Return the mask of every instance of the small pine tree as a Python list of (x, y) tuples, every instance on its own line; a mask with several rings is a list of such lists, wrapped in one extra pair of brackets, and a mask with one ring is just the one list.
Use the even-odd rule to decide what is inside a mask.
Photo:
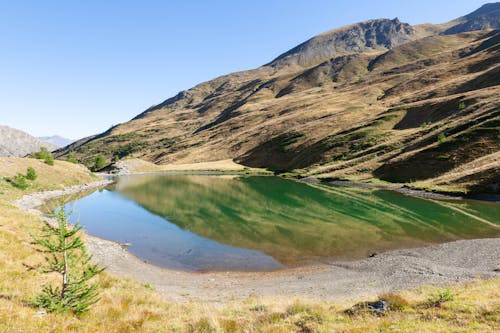
[(29, 180), (36, 180), (37, 176), (35, 169), (32, 167), (28, 167), (27, 170), (26, 178)]
[(106, 165), (105, 157), (101, 154), (100, 154), (98, 155), (97, 155), (94, 161), (94, 165), (92, 168), (93, 171), (98, 171), (104, 168)]
[(42, 272), (47, 273), (55, 273), (59, 274), (61, 281), (60, 285), (55, 287), (51, 285), (44, 285), (41, 292), (36, 298), (34, 303), (50, 312), (55, 311), (59, 311), (70, 310), (77, 314), (87, 311), (89, 307), (98, 301), (98, 285), (94, 283), (89, 285), (89, 281), (98, 274), (104, 270), (97, 265), (91, 263), (92, 256), (87, 253), (85, 245), (78, 234), (82, 227), (77, 224), (72, 228), (70, 228), (67, 221), (69, 215), (66, 214), (62, 208), (55, 214), (57, 226), (54, 226), (47, 222), (43, 229), (43, 234), (39, 237), (32, 236), (35, 242), (39, 247), (38, 251), (46, 254), (45, 258), (46, 264), (40, 267)]

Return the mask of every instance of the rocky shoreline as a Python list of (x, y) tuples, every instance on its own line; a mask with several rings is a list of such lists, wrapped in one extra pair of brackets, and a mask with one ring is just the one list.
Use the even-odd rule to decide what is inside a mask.
[(89, 183), (67, 187), (63, 189), (59, 190), (54, 190), (30, 193), (25, 195), (21, 198), (15, 201), (14, 204), (19, 208), (24, 211), (34, 213), (38, 215), (43, 213), (37, 209), (42, 206), (48, 201), (54, 199), (76, 194), (87, 191), (97, 188), (106, 186), (114, 182), (113, 180), (109, 179), (101, 179), (101, 180)]
[[(383, 292), (405, 289), (430, 284), (445, 284), (468, 281), (478, 278), (500, 278), (500, 273), (496, 270), (500, 262), (500, 238), (486, 239), (464, 240), (426, 247), (385, 252), (366, 259), (351, 261), (331, 261), (315, 266), (269, 272), (187, 272), (170, 270), (149, 264), (129, 253), (121, 244), (86, 234), (85, 239), (89, 250), (97, 262), (106, 267), (108, 272), (120, 277), (132, 278), (145, 283), (153, 284), (165, 299), (184, 302), (195, 301), (226, 303), (251, 297), (264, 298), (288, 298), (299, 297), (304, 299), (325, 300), (343, 300), (362, 296), (370, 297)], [(63, 190), (49, 191), (29, 194), (16, 201), (16, 205), (22, 210), (42, 215), (42, 211), (35, 209), (48, 200), (104, 186), (111, 183), (111, 180), (102, 180), (87, 184), (69, 187)]]

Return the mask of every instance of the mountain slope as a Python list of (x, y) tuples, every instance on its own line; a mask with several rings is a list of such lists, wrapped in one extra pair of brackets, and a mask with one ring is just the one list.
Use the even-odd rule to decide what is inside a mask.
[[(61, 156), (73, 149), (77, 157), (90, 164), (98, 152), (104, 154), (108, 160), (132, 156), (158, 163), (184, 163), (231, 159), (248, 166), (268, 168), (279, 171), (294, 171), (320, 177), (345, 177), (353, 179), (379, 178), (397, 182), (428, 181), (435, 185), (458, 185), (487, 191), (499, 181), (497, 155), (499, 148), (499, 32), (490, 30), (468, 31), (461, 18), (442, 26), (410, 26), (396, 20), (379, 19), (355, 24), (319, 35), (283, 54), (268, 64), (253, 70), (230, 74), (198, 85), (147, 110), (130, 121), (114, 127), (99, 135), (81, 140), (58, 152)], [(479, 11), (484, 23), (497, 21), (498, 3), (488, 7), (494, 13)], [(478, 173), (468, 174), (459, 168), (464, 165), (474, 165)], [(462, 24), (459, 34), (439, 33)]]
[(500, 29), (500, 7), (499, 3), (491, 3), (484, 5), (475, 11), (467, 15), (456, 20), (457, 24), (449, 28), (442, 33), (446, 34), (454, 34), (469, 31), (479, 30), (494, 29)]
[(50, 151), (54, 150), (58, 147), (49, 143), (43, 141), (24, 132), (20, 130), (11, 128), (7, 126), (0, 125), (0, 156), (6, 156), (23, 157), (33, 152), (39, 151), (41, 147), (45, 147)]

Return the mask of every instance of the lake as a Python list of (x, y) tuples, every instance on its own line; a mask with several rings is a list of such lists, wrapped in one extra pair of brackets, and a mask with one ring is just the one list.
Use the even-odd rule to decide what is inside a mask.
[(82, 224), (87, 232), (99, 237), (123, 243), (130, 243), (128, 250), (138, 257), (153, 264), (173, 269), (196, 271), (217, 270), (266, 271), (328, 262), (334, 260), (347, 260), (365, 258), (371, 254), (388, 250), (421, 246), (462, 239), (500, 237), (500, 205), (493, 203), (474, 201), (439, 201), (410, 197), (386, 190), (311, 184), (270, 176), (150, 174), (142, 175), (120, 176), (114, 185), (67, 204), (65, 209), (73, 211), (70, 221)]

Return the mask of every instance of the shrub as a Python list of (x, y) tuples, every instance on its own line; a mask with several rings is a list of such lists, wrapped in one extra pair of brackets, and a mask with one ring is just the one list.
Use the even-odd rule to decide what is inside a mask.
[(442, 143), (446, 142), (446, 135), (444, 133), (440, 133), (438, 136), (438, 142), (441, 143)]
[(44, 161), (46, 164), (51, 166), (54, 165), (54, 160), (52, 154), (51, 154), (45, 158)]
[(36, 297), (34, 304), (45, 309), (50, 312), (69, 310), (77, 314), (87, 311), (91, 305), (98, 301), (98, 284), (88, 284), (89, 280), (104, 270), (95, 265), (90, 263), (92, 257), (87, 253), (85, 245), (78, 234), (82, 227), (77, 224), (72, 228), (67, 223), (68, 216), (61, 208), (58, 213), (55, 214), (57, 226), (53, 226), (48, 222), (45, 224), (41, 238), (31, 236), (39, 247), (38, 251), (45, 254), (45, 264), (39, 268), (44, 273), (55, 273), (59, 275), (61, 282), (59, 286), (48, 285), (44, 285), (40, 294)]
[(29, 180), (34, 180), (38, 177), (37, 176), (35, 169), (31, 167), (28, 167), (27, 169), (26, 178)]
[(92, 171), (98, 171), (104, 168), (106, 165), (105, 157), (101, 154), (100, 154), (95, 157), (94, 164), (92, 168)]
[(454, 297), (450, 289), (444, 289), (444, 290), (440, 292), (436, 295), (428, 299), (427, 301), (422, 304), (426, 308), (441, 307), (445, 302), (452, 301)]
[(73, 151), (70, 151), (66, 159), (68, 162), (76, 164), (78, 163), (77, 159), (74, 156), (74, 155)]
[(465, 102), (460, 102), (458, 106), (458, 109), (461, 110), (465, 109), (466, 107), (466, 106)]
[(40, 151), (34, 153), (31, 155), (35, 158), (44, 160), (44, 162), (48, 165), (54, 165), (54, 160), (51, 152), (48, 151), (47, 148), (41, 146)]
[(6, 180), (8, 182), (13, 186), (22, 190), (28, 189), (29, 185), (26, 181), (26, 177), (23, 174), (19, 173), (16, 176), (12, 177), (7, 177)]

